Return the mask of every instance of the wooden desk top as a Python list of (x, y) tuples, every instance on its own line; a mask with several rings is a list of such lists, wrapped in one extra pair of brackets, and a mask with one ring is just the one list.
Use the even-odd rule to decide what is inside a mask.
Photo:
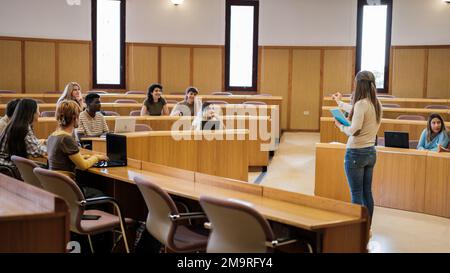
[(65, 207), (66, 209), (64, 201), (58, 198), (54, 195), (45, 191), (32, 186), (2, 174), (0, 174), (0, 221), (6, 219), (18, 218), (32, 215), (38, 217), (43, 214), (53, 213)]
[[(376, 147), (377, 152), (388, 153), (402, 154), (407, 155), (427, 156), (440, 157), (445, 158), (450, 157), (450, 153), (440, 153), (432, 151), (424, 150), (410, 149), (396, 148), (380, 146)], [(341, 149), (346, 149), (346, 145), (342, 143), (316, 143), (316, 148), (318, 147), (322, 148)]]
[[(174, 136), (190, 136), (188, 135), (194, 136), (198, 135), (205, 136), (228, 135), (248, 135), (250, 130), (244, 129), (235, 129), (233, 130), (195, 130), (173, 131), (144, 131), (140, 132), (122, 133), (118, 133), (116, 134), (127, 136), (127, 138), (145, 137)], [(88, 138), (83, 138), (83, 140), (100, 141), (106, 141), (106, 138), (94, 137), (90, 137)]]
[[(195, 173), (194, 180), (179, 177), (170, 175), (172, 168), (150, 163), (144, 163), (153, 166), (151, 171), (145, 170), (141, 170), (130, 167), (110, 168), (103, 169), (93, 168), (89, 169), (89, 172), (129, 183), (134, 183), (133, 178), (140, 175), (158, 185), (171, 194), (195, 200), (199, 200), (200, 196), (205, 195), (210, 195), (221, 198), (229, 198), (238, 199), (244, 202), (248, 202), (268, 219), (289, 225), (309, 230), (315, 230), (327, 227), (337, 226), (355, 223), (360, 223), (364, 221), (361, 217), (362, 209), (360, 206), (319, 197), (315, 197), (309, 196), (311, 205), (301, 205), (296, 203), (269, 197), (264, 194), (265, 187), (258, 185), (249, 185), (247, 182), (231, 181), (224, 178), (216, 177), (216, 180), (224, 180), (222, 184), (213, 182), (207, 183), (208, 179), (201, 181), (202, 174)], [(345, 206), (348, 211), (349, 209), (360, 212), (357, 217), (355, 214), (331, 211), (340, 206)], [(230, 189), (228, 183), (234, 184), (235, 187), (239, 187), (239, 183), (242, 183), (242, 187), (246, 187), (241, 192), (238, 188)], [(328, 210), (317, 208), (322, 204), (324, 207), (326, 203), (333, 203)], [(301, 194), (285, 192), (287, 195), (292, 194), (296, 196), (306, 196)], [(255, 190), (250, 191), (248, 188), (253, 186)]]
[[(435, 109), (415, 108), (383, 108), (383, 112), (391, 112), (398, 113), (396, 112), (408, 113), (412, 113), (410, 114), (417, 113), (427, 113), (432, 114), (430, 113), (446, 114), (450, 114), (450, 110), (444, 109)], [(325, 111), (332, 109), (337, 108), (337, 106), (324, 106), (323, 105), (322, 110)]]
[[(409, 125), (421, 125), (426, 126), (427, 122), (428, 121), (422, 120), (410, 120), (392, 119), (382, 118), (381, 121), (383, 123), (390, 124)], [(333, 122), (334, 124), (334, 118), (332, 117), (321, 117), (320, 120), (322, 121), (329, 122)], [(445, 124), (449, 129), (450, 125), (450, 120), (449, 122), (445, 122)]]
[[(387, 103), (406, 102), (421, 102), (433, 104), (433, 103), (442, 104), (450, 103), (450, 99), (440, 99), (420, 98), (391, 98), (379, 97), (379, 100), (383, 103)], [(330, 96), (326, 96), (322, 99), (329, 101), (334, 101)], [(349, 102), (351, 98), (347, 97), (343, 97), (341, 101)]]
[[(166, 121), (187, 120), (191, 121), (196, 117), (188, 116), (105, 116), (105, 121), (115, 120), (118, 118), (133, 118), (139, 121)], [(271, 120), (271, 116), (252, 116), (238, 115), (233, 116), (220, 116), (219, 119), (222, 120)], [(53, 117), (39, 117), (38, 120), (40, 122), (54, 122), (57, 120)]]
[[(257, 94), (253, 95), (233, 95), (229, 96), (225, 95), (202, 95), (198, 95), (199, 98), (212, 100), (237, 99), (265, 101), (282, 101), (283, 98), (280, 96), (262, 96)], [(0, 97), (9, 98), (54, 98), (56, 101), (62, 94), (56, 94), (34, 93), (10, 93), (6, 94), (0, 94)], [(99, 94), (101, 98), (106, 97), (130, 99), (142, 99), (146, 98), (146, 94), (135, 94), (115, 93), (110, 93), (106, 94)], [(163, 97), (167, 99), (176, 99), (180, 101), (184, 99), (184, 95), (178, 95), (164, 94)], [(85, 93), (82, 95), (86, 95)]]

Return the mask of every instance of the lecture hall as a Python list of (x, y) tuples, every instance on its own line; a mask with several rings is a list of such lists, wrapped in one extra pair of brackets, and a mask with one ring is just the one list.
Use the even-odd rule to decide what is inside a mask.
[(38, 0), (0, 0), (0, 253), (132, 254), (157, 253), (338, 253), (450, 253), (450, 0)]

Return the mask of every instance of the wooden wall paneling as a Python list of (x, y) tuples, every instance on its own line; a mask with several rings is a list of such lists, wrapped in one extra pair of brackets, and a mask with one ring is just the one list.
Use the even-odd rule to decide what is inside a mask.
[(186, 88), (190, 85), (190, 47), (175, 47), (163, 46), (161, 49), (161, 82), (164, 87), (165, 93), (180, 92), (184, 92)]
[(222, 55), (222, 48), (193, 48), (193, 86), (197, 87), (201, 94), (209, 94), (214, 91), (218, 91), (222, 90), (222, 76), (223, 72)]
[(354, 51), (352, 47), (347, 49), (325, 49), (324, 52), (323, 91), (323, 95), (338, 92), (345, 93), (349, 93), (352, 87), (352, 83), (354, 76), (354, 72), (353, 59)]
[(393, 60), (392, 87), (391, 93), (397, 97), (412, 98), (419, 98), (423, 96), (424, 78), (425, 73), (426, 49), (393, 48)]
[(128, 64), (129, 64), (128, 71), (129, 79), (128, 77), (129, 90), (146, 90), (152, 83), (159, 82), (158, 62), (159, 58), (159, 51), (157, 46), (133, 45), (128, 45), (128, 57), (129, 55)]
[(7, 90), (13, 90), (19, 92), (22, 90), (22, 56), (21, 41), (0, 40), (0, 89)]
[(85, 92), (90, 89), (91, 68), (90, 70), (89, 44), (71, 43), (60, 43), (58, 46), (59, 51), (58, 56), (59, 79), (58, 90), (63, 90), (68, 82), (76, 82), (80, 84), (83, 92)]
[(281, 112), (281, 129), (288, 129), (287, 118), (287, 114), (288, 104), (287, 100), (288, 96), (289, 74), (289, 49), (269, 49), (263, 48), (262, 53), (261, 60), (260, 89), (260, 93), (268, 93), (277, 96), (281, 96), (284, 98), (282, 103)]
[[(293, 54), (292, 92), (292, 106), (289, 113), (290, 117), (290, 129), (315, 130), (319, 130), (319, 109), (320, 102), (318, 94), (320, 93), (320, 50), (306, 50), (294, 49)], [(309, 114), (305, 115), (305, 111), (309, 112)]]
[(450, 98), (450, 49), (429, 49), (428, 65), (428, 69), (427, 92), (427, 97), (432, 98)]
[(55, 63), (55, 43), (53, 42), (25, 41), (25, 76), (26, 92), (33, 93), (43, 93), (43, 92), (56, 90), (55, 81), (56, 74)]

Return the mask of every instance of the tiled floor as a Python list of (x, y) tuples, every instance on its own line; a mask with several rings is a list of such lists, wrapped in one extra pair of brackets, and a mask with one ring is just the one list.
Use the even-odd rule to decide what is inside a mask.
[[(371, 252), (450, 252), (450, 219), (415, 213), (379, 207), (376, 206), (372, 226), (372, 238), (368, 246)], [(262, 180), (261, 185), (279, 188), (291, 191), (314, 195), (315, 163), (315, 143), (319, 142), (320, 138), (319, 133), (284, 133), (278, 150), (270, 163), (267, 173)], [(254, 181), (260, 173), (249, 173), (249, 181)]]

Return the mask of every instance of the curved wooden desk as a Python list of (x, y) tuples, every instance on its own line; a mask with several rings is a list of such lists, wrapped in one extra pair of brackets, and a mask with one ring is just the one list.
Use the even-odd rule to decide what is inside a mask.
[[(416, 150), (412, 149), (404, 149), (377, 147), (377, 162), (375, 166), (372, 186), (375, 205), (380, 206), (441, 216), (450, 218), (450, 154)], [(317, 143), (316, 148), (316, 168), (315, 195), (350, 202), (350, 193), (344, 170), (345, 144), (335, 144)]]
[(52, 194), (0, 173), (0, 253), (19, 253), (32, 253), (41, 252), (43, 253), (56, 252), (64, 253), (70, 237), (69, 210), (64, 200)]
[[(428, 119), (429, 115), (433, 113), (437, 113), (441, 115), (443, 119), (447, 121), (450, 120), (450, 110), (440, 109), (435, 109), (413, 108), (384, 108), (383, 111), (383, 118), (394, 119), (401, 115), (417, 115), (422, 116), (426, 119)], [(323, 107), (322, 108), (322, 117), (332, 117), (332, 115), (329, 110), (337, 107), (325, 106)]]
[(118, 168), (100, 169), (90, 168), (88, 176), (93, 175), (98, 178), (90, 180), (99, 181), (98, 177), (104, 177), (97, 186), (103, 186), (105, 191), (114, 193), (115, 197), (120, 203), (125, 216), (131, 216), (137, 219), (146, 219), (145, 203), (133, 181), (134, 176), (143, 176), (175, 196), (197, 202), (202, 195), (214, 196), (220, 198), (234, 198), (248, 203), (264, 215), (272, 224), (281, 225), (288, 229), (290, 235), (308, 237), (315, 242), (312, 247), (318, 252), (365, 252), (367, 239), (367, 221), (366, 210), (360, 206), (334, 200), (306, 195), (274, 189), (231, 179), (178, 169), (145, 162), (133, 161), (134, 168), (130, 166)]
[[(384, 98), (380, 97), (379, 99), (382, 104), (398, 104), (402, 108), (423, 108), (429, 105), (446, 105), (450, 107), (450, 99), (440, 99), (418, 98)], [(330, 106), (337, 107), (336, 102), (332, 98), (328, 96), (323, 98), (322, 106)], [(350, 102), (350, 98), (343, 98), (342, 100), (347, 103)]]

